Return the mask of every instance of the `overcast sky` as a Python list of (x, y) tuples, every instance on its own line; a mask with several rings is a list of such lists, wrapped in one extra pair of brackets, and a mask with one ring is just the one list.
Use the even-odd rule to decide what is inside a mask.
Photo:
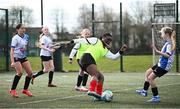
[[(156, 1), (161, 2), (174, 2), (177, 0), (43, 0), (44, 4), (44, 25), (49, 26), (52, 32), (53, 30), (53, 21), (51, 20), (54, 20), (52, 16), (52, 11), (55, 9), (63, 10), (64, 12), (64, 26), (68, 28), (68, 31), (72, 31), (72, 28), (75, 28), (77, 24), (77, 19), (79, 12), (78, 13), (79, 7), (83, 4), (87, 4), (91, 9), (91, 4), (94, 3), (96, 8), (95, 9), (103, 4), (111, 8), (116, 12), (118, 13), (119, 11), (119, 3), (122, 2), (123, 8), (123, 10), (127, 10), (130, 11), (131, 5), (132, 4), (137, 1), (141, 1), (142, 4), (146, 2), (152, 1), (152, 2)], [(8, 8), (13, 5), (17, 6), (21, 6), (22, 5), (27, 7), (33, 9), (34, 24), (31, 26), (36, 26), (41, 27), (41, 15), (40, 11), (41, 7), (40, 6), (40, 1), (42, 0), (0, 0), (0, 8)]]

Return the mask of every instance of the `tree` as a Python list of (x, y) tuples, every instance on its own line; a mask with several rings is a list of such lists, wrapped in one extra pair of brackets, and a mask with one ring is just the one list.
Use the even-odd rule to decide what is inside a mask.
[(22, 10), (22, 23), (26, 25), (32, 25), (33, 23), (33, 14), (32, 16), (33, 10), (32, 9), (22, 6), (13, 6), (10, 8), (9, 17), (9, 26), (11, 27), (15, 27), (19, 22), (20, 24), (20, 10)]

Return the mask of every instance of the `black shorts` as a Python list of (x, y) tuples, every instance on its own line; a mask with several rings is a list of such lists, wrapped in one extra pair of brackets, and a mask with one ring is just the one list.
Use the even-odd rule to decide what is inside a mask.
[(52, 56), (41, 56), (41, 60), (43, 61), (47, 61), (52, 60)]
[(159, 68), (157, 64), (152, 67), (154, 74), (158, 77), (160, 77), (167, 73), (169, 71), (167, 71), (160, 67)]
[(96, 65), (96, 63), (94, 59), (91, 55), (92, 54), (86, 53), (84, 53), (79, 62), (80, 66), (83, 71), (88, 71), (86, 70), (89, 65), (94, 64)]
[(21, 64), (27, 61), (28, 61), (25, 56), (25, 58), (18, 58), (14, 57), (14, 61), (17, 62), (19, 61)]

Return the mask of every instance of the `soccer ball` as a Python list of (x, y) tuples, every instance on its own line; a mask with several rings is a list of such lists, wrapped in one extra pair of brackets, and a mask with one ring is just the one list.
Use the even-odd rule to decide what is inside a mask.
[(102, 95), (102, 99), (107, 102), (111, 102), (113, 99), (113, 95), (112, 91), (108, 90), (107, 90), (103, 92)]

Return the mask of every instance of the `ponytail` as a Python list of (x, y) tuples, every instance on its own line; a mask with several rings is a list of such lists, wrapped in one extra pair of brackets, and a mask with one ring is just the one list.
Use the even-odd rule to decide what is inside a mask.
[(176, 48), (176, 33), (173, 29), (171, 36), (172, 44), (172, 50), (174, 50), (175, 52)]

